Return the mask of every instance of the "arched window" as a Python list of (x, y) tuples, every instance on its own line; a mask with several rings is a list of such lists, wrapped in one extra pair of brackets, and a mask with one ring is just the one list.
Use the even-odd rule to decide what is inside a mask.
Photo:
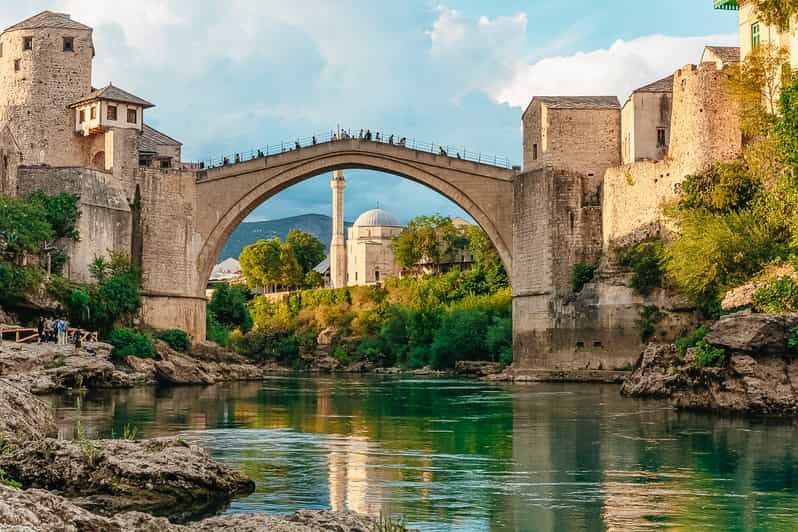
[(105, 151), (99, 151), (93, 156), (92, 161), (92, 167), (96, 169), (102, 170), (106, 170), (105, 159)]

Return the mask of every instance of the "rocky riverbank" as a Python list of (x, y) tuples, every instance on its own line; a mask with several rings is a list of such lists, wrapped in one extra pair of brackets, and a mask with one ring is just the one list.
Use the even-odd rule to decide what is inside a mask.
[(52, 344), (13, 344), (7, 342), (0, 346), (0, 377), (24, 389), (37, 394), (56, 393), (72, 388), (117, 388), (159, 383), (168, 384), (212, 384), (225, 381), (261, 379), (266, 371), (288, 371), (277, 368), (256, 366), (246, 359), (210, 343), (195, 343), (187, 354), (178, 352), (159, 340), (157, 347), (158, 359), (143, 359), (131, 356), (118, 363), (111, 362), (111, 345), (97, 342), (94, 355), (83, 349), (76, 350), (71, 346), (59, 346)]
[(204, 449), (173, 437), (138, 441), (81, 439), (70, 441), (52, 438), (56, 428), (51, 411), (44, 403), (19, 386), (0, 379), (0, 529), (59, 531), (65, 530), (106, 531), (122, 530), (171, 531), (261, 530), (294, 531), (328, 530), (357, 531), (371, 530), (375, 525), (374, 519), (349, 513), (337, 513), (322, 511), (300, 511), (291, 516), (245, 515), (211, 517), (197, 522), (179, 525), (150, 514), (162, 515), (180, 521), (218, 512), (234, 497), (254, 491), (254, 483), (240, 472), (212, 460)]
[(798, 325), (798, 315), (774, 315), (745, 312), (723, 317), (711, 327), (704, 340), (712, 348), (724, 350), (727, 356), (726, 364), (701, 367), (696, 362), (697, 348), (690, 348), (682, 358), (673, 344), (649, 344), (620, 390), (623, 395), (634, 397), (667, 398), (678, 408), (702, 409), (773, 416), (798, 416), (798, 357), (789, 343), (789, 337)]

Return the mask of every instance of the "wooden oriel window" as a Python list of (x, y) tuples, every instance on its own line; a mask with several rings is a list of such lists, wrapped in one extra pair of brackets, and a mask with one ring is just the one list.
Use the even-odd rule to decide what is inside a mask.
[(112, 121), (116, 121), (117, 119), (117, 106), (115, 105), (108, 105), (107, 108), (107, 120)]
[(79, 113), (79, 123), (81, 123), (81, 124), (85, 122), (85, 110), (80, 110)]
[(90, 119), (93, 120), (97, 118), (97, 106), (91, 106), (90, 109)]
[(132, 124), (136, 124), (137, 122), (137, 110), (135, 109), (128, 109), (127, 112), (127, 122)]

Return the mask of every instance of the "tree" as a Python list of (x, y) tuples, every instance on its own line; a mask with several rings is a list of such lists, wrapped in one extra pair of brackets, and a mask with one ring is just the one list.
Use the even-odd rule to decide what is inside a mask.
[(30, 200), (32, 203), (40, 205), (44, 210), (46, 214), (46, 221), (52, 226), (54, 239), (66, 238), (78, 241), (79, 237), (79, 233), (77, 229), (77, 223), (80, 213), (78, 205), (79, 196), (73, 194), (61, 193), (54, 195), (46, 195), (39, 191), (31, 195)]
[(250, 287), (267, 286), (273, 286), (280, 283), (279, 275), (280, 263), (281, 243), (279, 238), (275, 238), (268, 240), (260, 240), (244, 248), (239, 258), (243, 274), (247, 282)]
[(33, 253), (38, 251), (42, 242), (53, 239), (53, 229), (47, 221), (47, 213), (40, 204), (29, 202), (16, 198), (0, 196), (0, 254), (13, 259), (23, 253)]
[(252, 328), (252, 319), (247, 307), (247, 302), (249, 298), (249, 292), (245, 287), (238, 285), (233, 285), (221, 284), (215, 290), (208, 305), (208, 310), (219, 324), (233, 329), (238, 328), (245, 332)]
[(463, 231), (454, 226), (450, 218), (437, 215), (432, 216), (419, 216), (411, 220), (405, 230), (395, 239), (392, 245), (395, 256), (401, 267), (412, 268), (421, 263), (431, 264), (436, 272), (440, 270), (440, 265), (447, 261), (451, 261), (456, 253), (466, 248), (468, 244), (468, 240)]
[(487, 285), (487, 292), (493, 292), (502, 288), (509, 286), (509, 280), (503, 263), (495, 247), (484, 230), (477, 226), (470, 226), (467, 231), (468, 247), (470, 253), (474, 264), (473, 268), (482, 274)]
[(731, 95), (740, 107), (741, 129), (747, 137), (767, 136), (775, 122), (781, 88), (785, 83), (785, 65), (789, 65), (789, 54), (786, 49), (767, 44), (755, 48), (741, 64), (730, 66), (729, 88)]
[(280, 244), (280, 264), (277, 276), (279, 280), (278, 284), (287, 287), (294, 288), (299, 286), (303, 283), (304, 277), (303, 271), (292, 246), (287, 243)]
[(762, 18), (767, 24), (776, 26), (780, 28), (789, 28), (791, 20), (794, 16), (798, 14), (798, 0), (756, 0), (756, 7)]
[(309, 233), (295, 229), (291, 229), (288, 233), (286, 239), (286, 243), (291, 247), (302, 270), (303, 274), (307, 274), (325, 258), (325, 245), (317, 238)]

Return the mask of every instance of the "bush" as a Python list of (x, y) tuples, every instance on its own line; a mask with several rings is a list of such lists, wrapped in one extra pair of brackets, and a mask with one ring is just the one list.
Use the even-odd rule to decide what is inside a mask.
[(794, 352), (798, 351), (798, 326), (791, 328), (788, 338), (788, 347)]
[(440, 328), (435, 332), (431, 347), (430, 365), (436, 369), (443, 369), (452, 368), (457, 360), (476, 360), (484, 358), (487, 354), (487, 348), (485, 344), (486, 332), (491, 323), (489, 316), (482, 311), (461, 309), (453, 311), (445, 315), (441, 321)]
[(622, 251), (619, 262), (624, 266), (632, 270), (633, 275), (630, 285), (642, 295), (649, 295), (654, 289), (662, 286), (664, 274), (664, 246), (659, 242), (641, 242)]
[(178, 329), (161, 330), (158, 335), (158, 338), (168, 344), (173, 350), (183, 352), (187, 351), (192, 346), (188, 335), (185, 331)]
[(485, 343), (493, 361), (499, 360), (503, 365), (509, 365), (512, 361), (512, 321), (510, 317), (500, 318), (494, 318), (493, 323), (486, 333)]
[(784, 276), (776, 279), (772, 279), (765, 285), (756, 290), (753, 296), (753, 306), (757, 311), (778, 314), (784, 314), (794, 312), (798, 312), (798, 280), (789, 276)]
[(704, 325), (701, 325), (689, 334), (681, 337), (675, 341), (677, 352), (682, 356), (684, 356), (689, 348), (695, 347), (698, 343), (704, 339), (708, 331)]
[(208, 308), (213, 314), (218, 323), (230, 329), (239, 328), (244, 332), (249, 331), (252, 327), (252, 320), (247, 306), (247, 302), (250, 296), (249, 290), (245, 287), (240, 285), (235, 285), (221, 284), (215, 289), (210, 301), (208, 304)]
[(593, 265), (585, 263), (578, 263), (573, 266), (572, 275), (572, 282), (573, 290), (576, 294), (581, 291), (585, 284), (589, 283), (593, 279), (595, 272), (595, 268)]
[(134, 356), (140, 358), (156, 358), (156, 351), (151, 339), (147, 336), (129, 328), (119, 328), (112, 331), (110, 337), (110, 342), (114, 347), (111, 355), (117, 360), (122, 360), (129, 356)]
[(656, 305), (647, 305), (642, 308), (640, 312), (640, 318), (637, 322), (640, 334), (641, 341), (645, 343), (649, 341), (654, 335), (656, 329), (656, 325), (663, 319), (664, 315)]
[(214, 342), (220, 346), (227, 347), (230, 345), (230, 336), (231, 330), (218, 322), (210, 308), (206, 308), (206, 336), (207, 340)]
[(694, 367), (700, 368), (710, 366), (721, 366), (725, 365), (727, 357), (726, 353), (723, 349), (714, 347), (703, 340), (699, 341), (695, 347), (695, 357), (692, 363)]

